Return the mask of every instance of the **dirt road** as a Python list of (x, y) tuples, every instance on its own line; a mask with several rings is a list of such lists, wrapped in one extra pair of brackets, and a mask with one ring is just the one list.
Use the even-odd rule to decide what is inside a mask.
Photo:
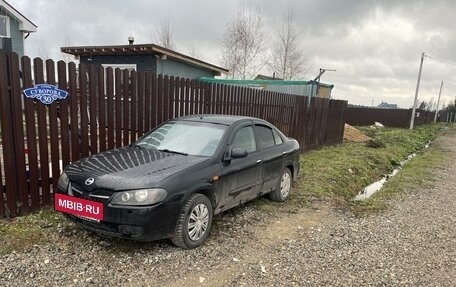
[(252, 204), (238, 208), (216, 217), (213, 232), (207, 244), (195, 250), (184, 251), (174, 247), (167, 241), (144, 244), (99, 237), (70, 225), (58, 227), (60, 232), (53, 244), (34, 246), (28, 253), (14, 253), (0, 257), (0, 286), (7, 286), (198, 286), (367, 286), (454, 286), (456, 277), (456, 136), (444, 136), (434, 143), (450, 157), (449, 163), (434, 171), (436, 180), (430, 189), (403, 191), (400, 196), (388, 202), (389, 208), (383, 212), (359, 218), (324, 203), (317, 204), (295, 213), (270, 214), (256, 210)]

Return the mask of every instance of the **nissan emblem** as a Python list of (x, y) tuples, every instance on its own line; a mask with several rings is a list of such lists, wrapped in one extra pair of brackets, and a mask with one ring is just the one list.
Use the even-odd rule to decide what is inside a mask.
[(86, 185), (92, 185), (94, 182), (95, 181), (94, 178), (87, 178), (85, 182)]

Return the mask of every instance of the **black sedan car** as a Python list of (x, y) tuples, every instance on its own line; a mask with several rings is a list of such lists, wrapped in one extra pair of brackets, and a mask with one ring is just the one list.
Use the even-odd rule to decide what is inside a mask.
[(90, 230), (110, 235), (144, 241), (170, 238), (175, 245), (188, 249), (201, 245), (208, 237), (214, 215), (268, 193), (271, 199), (277, 201), (284, 201), (289, 197), (293, 180), (297, 177), (299, 170), (299, 145), (297, 141), (287, 137), (275, 127), (266, 121), (255, 118), (236, 116), (214, 115), (196, 115), (183, 117), (168, 121), (149, 132), (136, 142), (128, 146), (100, 153), (75, 162), (67, 166), (59, 179), (54, 202), (55, 209), (64, 213), (73, 221)]

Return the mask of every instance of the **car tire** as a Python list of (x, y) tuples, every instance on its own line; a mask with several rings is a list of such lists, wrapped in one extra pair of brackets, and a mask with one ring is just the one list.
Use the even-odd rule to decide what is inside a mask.
[(177, 222), (175, 234), (171, 239), (173, 244), (184, 249), (190, 249), (195, 248), (203, 244), (209, 235), (212, 223), (213, 213), (212, 205), (209, 199), (203, 194), (192, 194), (188, 200), (187, 200), (182, 209)]
[(281, 202), (283, 202), (288, 199), (289, 196), (291, 192), (292, 186), (292, 174), (289, 168), (285, 168), (282, 172), (276, 189), (273, 191), (269, 193), (270, 199), (274, 201)]

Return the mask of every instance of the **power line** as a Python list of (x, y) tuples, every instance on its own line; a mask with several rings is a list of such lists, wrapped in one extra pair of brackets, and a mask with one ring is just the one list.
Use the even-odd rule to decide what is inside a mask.
[[(436, 61), (456, 66), (456, 63), (455, 63), (448, 61), (439, 59), (425, 54), (425, 52), (422, 52), (420, 63), (420, 67), (419, 70), (417, 83), (414, 101), (411, 115), (410, 126), (410, 130), (412, 130), (414, 126), (415, 113), (419, 90), (421, 77), (422, 70), (424, 57), (427, 57)], [(442, 89), (443, 84), (443, 80), (441, 86)]]
[(425, 55), (425, 57), (429, 58), (436, 61), (452, 65), (456, 66), (456, 63), (444, 60), (439, 59), (431, 56), (429, 55)]
[(456, 83), (455, 82), (447, 81), (442, 81), (447, 84), (456, 85)]

